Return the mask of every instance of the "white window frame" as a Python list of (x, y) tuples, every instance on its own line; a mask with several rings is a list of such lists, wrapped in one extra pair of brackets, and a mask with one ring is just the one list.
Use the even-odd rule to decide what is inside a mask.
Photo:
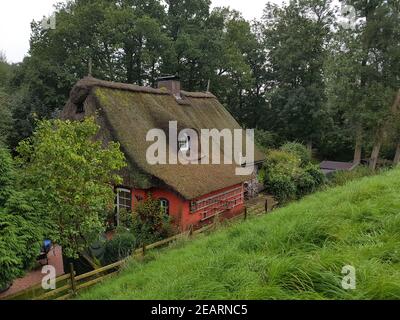
[(170, 201), (169, 200), (164, 198), (160, 198), (159, 201), (160, 201), (160, 205), (163, 210), (163, 212), (165, 215), (169, 215), (170, 203)]
[[(132, 192), (130, 189), (122, 188), (116, 188), (116, 217), (117, 225), (119, 225), (119, 219), (120, 209), (123, 208), (130, 210), (132, 210)], [(121, 198), (125, 200), (130, 200), (130, 205), (128, 206), (124, 204), (121, 204), (120, 200)], [(130, 193), (130, 198), (121, 197), (120, 195), (120, 192)]]

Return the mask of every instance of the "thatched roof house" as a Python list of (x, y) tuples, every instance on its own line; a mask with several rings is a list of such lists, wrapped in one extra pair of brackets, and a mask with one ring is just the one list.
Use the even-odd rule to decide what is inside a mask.
[[(73, 88), (70, 94), (70, 98), (61, 114), (63, 119), (79, 120), (87, 116), (95, 116), (101, 128), (98, 138), (104, 141), (118, 141), (127, 159), (128, 167), (122, 174), (124, 179), (123, 191), (125, 200), (129, 201), (129, 193), (131, 194), (133, 207), (135, 202), (135, 197), (139, 201), (146, 192), (150, 191), (156, 197), (158, 192), (164, 192), (164, 205), (169, 205), (168, 212), (181, 220), (187, 209), (191, 208), (188, 213), (193, 214), (196, 207), (196, 203), (212, 194), (218, 195), (232, 188), (236, 190), (239, 185), (242, 189), (242, 184), (253, 178), (248, 176), (240, 176), (235, 174), (236, 164), (201, 165), (165, 164), (150, 165), (146, 158), (146, 151), (153, 142), (146, 141), (146, 136), (149, 130), (156, 128), (162, 129), (168, 134), (169, 121), (178, 121), (178, 129), (190, 128), (200, 132), (201, 129), (241, 129), (240, 125), (222, 105), (213, 94), (181, 91), (179, 82), (176, 78), (164, 79), (160, 83), (160, 89), (156, 89), (127, 84), (108, 82), (88, 77), (79, 81)], [(255, 163), (263, 162), (263, 155), (256, 149), (255, 154)], [(210, 215), (211, 210), (203, 211), (198, 213), (202, 220)], [(171, 202), (175, 202), (179, 202), (175, 209), (181, 212), (172, 212)], [(180, 225), (187, 226), (181, 221)]]

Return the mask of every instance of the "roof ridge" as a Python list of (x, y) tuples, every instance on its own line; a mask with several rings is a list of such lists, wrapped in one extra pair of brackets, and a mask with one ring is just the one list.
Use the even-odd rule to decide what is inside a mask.
[[(131, 84), (102, 80), (89, 76), (87, 76), (80, 80), (76, 83), (75, 87), (82, 89), (90, 89), (93, 87), (100, 87), (119, 90), (124, 90), (129, 91), (146, 93), (164, 95), (174, 95), (165, 89), (159, 89)], [(181, 93), (184, 97), (195, 98), (216, 98), (212, 93), (208, 92), (190, 92), (182, 90)]]

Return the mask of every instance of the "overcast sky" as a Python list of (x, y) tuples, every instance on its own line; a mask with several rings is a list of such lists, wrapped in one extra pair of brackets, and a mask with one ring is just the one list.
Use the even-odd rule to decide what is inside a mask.
[[(58, 2), (65, 2), (65, 0), (0, 0), (0, 50), (4, 52), (9, 62), (20, 62), (27, 53), (29, 48), (30, 24), (33, 19), (38, 20), (42, 19), (43, 15), (49, 16), (53, 10), (53, 5)], [(284, 2), (282, 0), (212, 0), (213, 7), (218, 6), (228, 6), (243, 13), (245, 19), (261, 18), (264, 6), (268, 1), (278, 3)]]

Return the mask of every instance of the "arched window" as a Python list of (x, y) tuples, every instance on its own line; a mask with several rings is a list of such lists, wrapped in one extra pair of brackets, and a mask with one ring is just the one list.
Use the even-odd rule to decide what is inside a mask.
[(162, 211), (165, 215), (169, 215), (169, 201), (166, 199), (163, 198), (159, 200), (160, 202), (160, 204)]

